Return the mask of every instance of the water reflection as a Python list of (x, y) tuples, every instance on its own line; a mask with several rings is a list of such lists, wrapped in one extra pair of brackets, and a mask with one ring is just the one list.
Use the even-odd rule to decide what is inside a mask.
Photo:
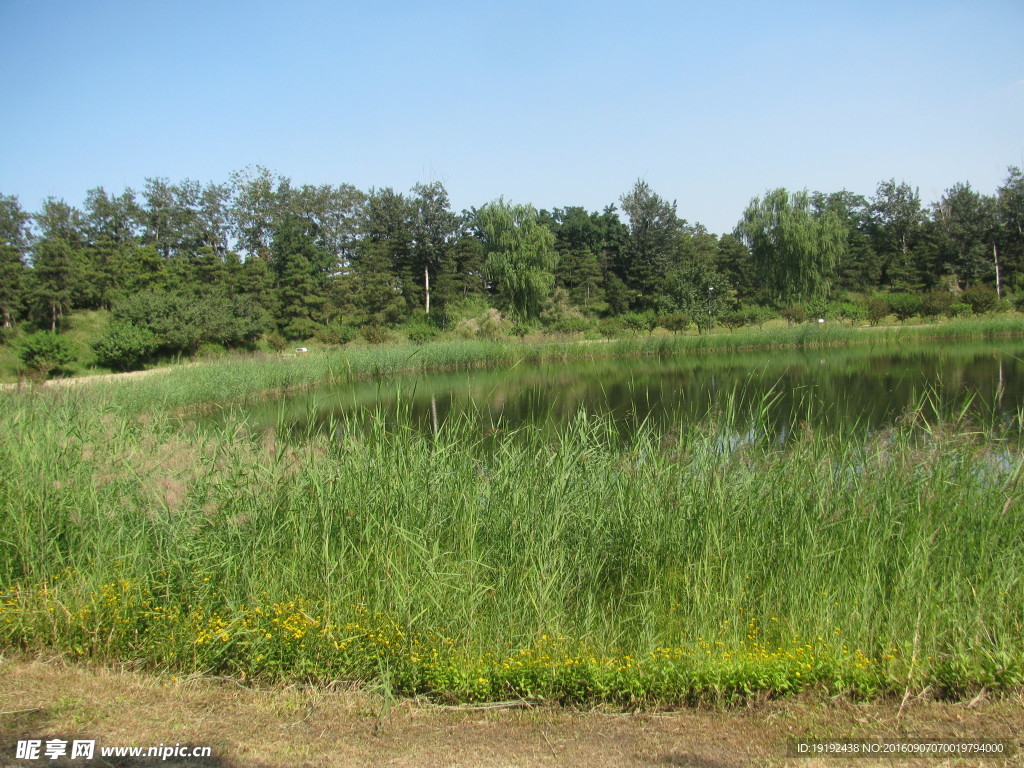
[[(964, 413), (989, 426), (1017, 424), (1024, 401), (1024, 345), (1016, 342), (827, 350), (725, 354), (693, 354), (662, 358), (633, 358), (515, 367), (511, 369), (430, 374), (319, 389), (249, 407), (247, 417), (254, 426), (285, 428), (303, 435), (329, 429), (329, 425), (378, 416), (395, 426), (412, 424), (417, 429), (436, 432), (452, 417), (468, 417), (490, 431), (532, 424), (555, 431), (581, 413), (611, 416), (623, 436), (646, 424), (669, 432), (695, 420), (725, 418), (731, 410), (742, 424), (761, 417), (780, 443), (798, 429), (832, 430), (853, 427), (874, 431), (888, 427), (908, 411), (922, 407), (925, 418), (957, 418)], [(737, 434), (737, 445), (761, 436)]]

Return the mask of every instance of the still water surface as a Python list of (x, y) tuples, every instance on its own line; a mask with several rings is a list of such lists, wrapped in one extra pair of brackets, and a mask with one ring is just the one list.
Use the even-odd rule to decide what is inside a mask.
[(311, 390), (246, 408), (246, 418), (256, 428), (278, 427), (299, 435), (327, 430), (341, 421), (364, 420), (376, 415), (395, 425), (412, 423), (422, 430), (432, 430), (455, 416), (471, 419), (486, 429), (510, 429), (529, 423), (556, 430), (582, 413), (610, 416), (625, 435), (645, 421), (659, 429), (673, 430), (688, 422), (716, 417), (732, 407), (743, 421), (768, 403), (767, 420), (780, 440), (798, 426), (810, 422), (817, 429), (883, 429), (912, 409), (923, 405), (926, 417), (952, 417), (966, 411), (974, 420), (987, 425), (1018, 426), (1024, 403), (1024, 341), (1010, 341), (904, 345), (748, 353), (692, 353), (663, 358), (625, 358), (536, 365), (523, 364), (510, 368), (425, 374)]

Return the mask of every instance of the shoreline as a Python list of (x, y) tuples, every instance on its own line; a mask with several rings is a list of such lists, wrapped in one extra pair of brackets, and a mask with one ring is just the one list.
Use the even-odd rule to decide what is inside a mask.
[[(115, 385), (136, 380), (175, 377), (185, 370), (224, 376), (223, 369), (252, 370), (251, 383), (232, 381), (229, 389), (210, 394), (180, 405), (197, 406), (243, 401), (253, 396), (263, 399), (320, 385), (408, 374), (572, 360), (694, 353), (701, 354), (761, 352), (775, 350), (839, 348), (869, 344), (954, 341), (1024, 337), (1024, 316), (1007, 315), (930, 324), (889, 326), (801, 325), (766, 329), (749, 327), (738, 331), (694, 335), (642, 334), (611, 339), (445, 340), (422, 345), (408, 344), (313, 349), (312, 353), (279, 355), (245, 353), (126, 372), (54, 379), (36, 383), (0, 383), (0, 392), (46, 391), (86, 383)], [(278, 369), (270, 376), (268, 369)]]

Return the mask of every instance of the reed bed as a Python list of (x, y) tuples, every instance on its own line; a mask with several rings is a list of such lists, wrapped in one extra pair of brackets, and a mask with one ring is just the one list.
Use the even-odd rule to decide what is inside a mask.
[[(665, 431), (643, 423), (625, 440), (610, 419), (581, 414), (556, 432), (530, 427), (494, 431), (466, 418), (448, 420), (435, 433), (379, 417), (366, 424), (340, 420), (319, 431), (256, 430), (240, 416), (183, 428), (180, 419), (90, 387), (5, 397), (0, 422), (0, 646), (179, 674), (223, 674), (262, 680), (349, 680), (452, 702), (524, 698), (650, 706), (784, 694), (811, 688), (866, 697), (926, 689), (955, 697), (982, 686), (1007, 689), (1024, 685), (1024, 510), (1019, 432), (1004, 433), (925, 402), (883, 433), (817, 431), (811, 404), (801, 430), (782, 447), (767, 428), (774, 401), (735, 398), (701, 423)], [(311, 360), (296, 378), (320, 376), (331, 362)], [(380, 356), (359, 365), (403, 365), (399, 358)], [(196, 402), (202, 386), (190, 383), (186, 400)], [(216, 375), (221, 391), (229, 390), (226, 368)]]

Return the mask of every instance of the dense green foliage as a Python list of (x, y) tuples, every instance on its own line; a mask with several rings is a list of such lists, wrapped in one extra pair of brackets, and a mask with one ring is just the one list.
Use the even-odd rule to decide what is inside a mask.
[[(202, 348), (285, 348), (311, 338), (330, 344), (362, 339), (432, 338), (440, 332), (475, 337), (537, 332), (596, 337), (662, 326), (676, 333), (764, 322), (772, 317), (824, 319), (855, 323), (992, 313), (1012, 307), (1024, 290), (1024, 174), (1013, 166), (995, 194), (986, 196), (959, 182), (929, 207), (909, 184), (884, 180), (869, 198), (854, 193), (771, 190), (753, 199), (733, 232), (717, 236), (677, 215), (676, 206), (640, 179), (615, 205), (593, 213), (575, 205), (547, 211), (499, 200), (456, 214), (442, 183), (420, 184), (404, 195), (389, 188), (361, 191), (349, 185), (300, 185), (260, 167), (235, 173), (226, 184), (148, 179), (142, 190), (111, 195), (101, 188), (89, 190), (81, 208), (49, 198), (35, 214), (24, 211), (15, 196), (0, 195), (0, 327), (66, 332), (69, 312), (112, 310), (115, 320), (152, 332), (158, 347), (130, 363), (194, 355)], [(15, 334), (5, 329), (0, 344)]]
[(156, 336), (148, 328), (136, 326), (126, 322), (119, 322), (111, 325), (106, 334), (93, 345), (98, 364), (114, 370), (125, 371), (136, 369), (150, 356), (156, 351), (159, 343)]
[(19, 339), (16, 343), (16, 347), (19, 358), (33, 376), (47, 377), (55, 370), (73, 361), (76, 356), (73, 342), (50, 331), (40, 331)]
[(484, 266), (484, 274), (495, 283), (496, 288), (517, 315), (525, 319), (535, 318), (539, 315), (541, 302), (550, 292), (554, 284), (553, 271), (557, 260), (554, 250), (554, 235), (540, 223), (536, 210), (530, 205), (511, 205), (500, 200), (480, 208), (477, 216), (487, 257)]
[(817, 299), (828, 294), (834, 274), (846, 249), (846, 230), (839, 218), (829, 209), (812, 213), (810, 197), (806, 192), (790, 194), (782, 188), (767, 192), (763, 199), (754, 198), (736, 230), (749, 248), (756, 274), (764, 284), (771, 299), (780, 302)]

